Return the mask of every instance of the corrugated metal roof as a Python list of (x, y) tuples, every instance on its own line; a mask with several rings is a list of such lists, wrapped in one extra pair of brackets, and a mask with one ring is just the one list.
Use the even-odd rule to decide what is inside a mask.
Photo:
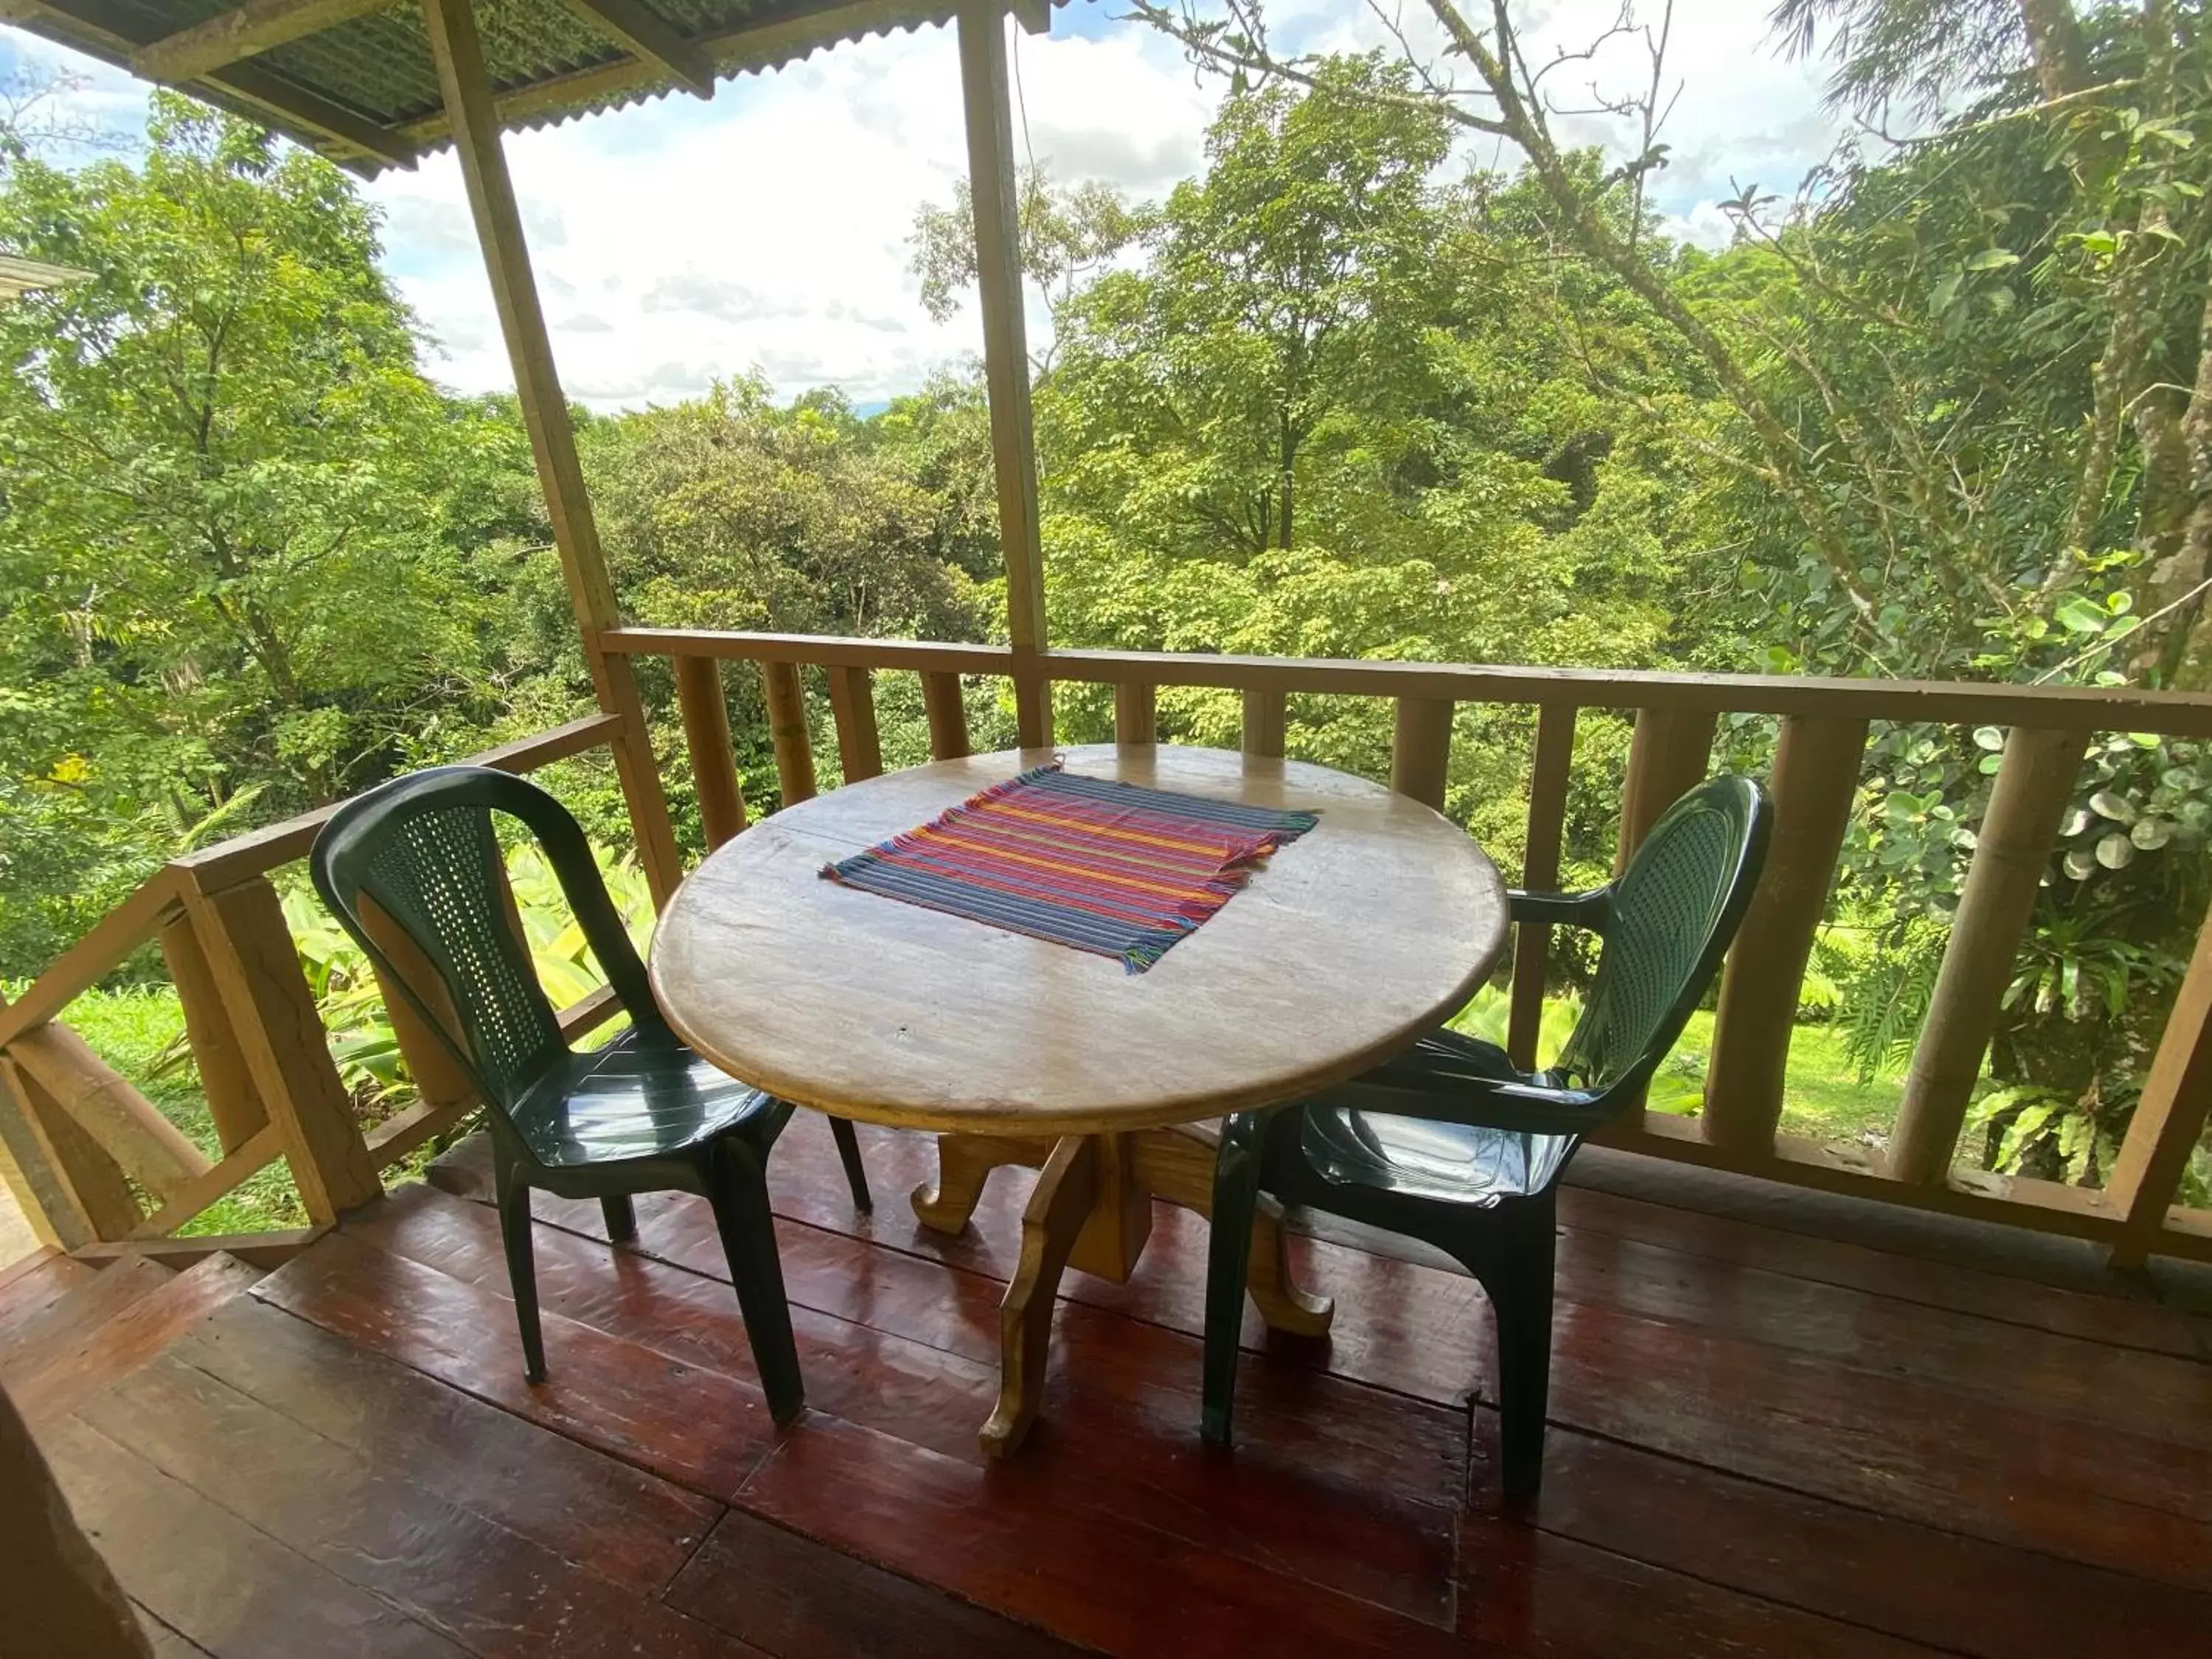
[[(286, 42), (185, 84), (185, 89), (252, 116), (362, 172), (375, 173), (411, 150), (435, 149), (445, 142), (443, 108), (422, 12), (415, 0), (395, 3)], [(503, 127), (511, 130), (550, 125), (578, 115), (659, 98), (679, 86), (660, 66), (635, 58), (612, 35), (559, 0), (474, 0), (477, 17)], [(847, 40), (953, 20), (960, 0), (635, 0), (711, 59), (719, 79), (780, 66)], [(135, 51), (235, 7), (235, 0), (0, 0), (0, 17), (130, 70)], [(1000, 0), (1033, 27), (1041, 27), (1048, 6), (1069, 0)]]
[(0, 254), (0, 300), (14, 299), (29, 292), (88, 279), (93, 272)]

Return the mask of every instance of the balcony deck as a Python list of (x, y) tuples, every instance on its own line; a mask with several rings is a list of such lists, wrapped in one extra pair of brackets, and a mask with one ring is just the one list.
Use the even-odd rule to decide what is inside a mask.
[(1209, 1455), (1196, 1437), (1202, 1223), (1164, 1211), (1139, 1275), (1127, 1286), (1070, 1275), (1045, 1419), (1018, 1459), (986, 1469), (974, 1441), (994, 1395), (997, 1297), (1013, 1257), (1026, 1171), (1000, 1171), (969, 1235), (947, 1242), (919, 1231), (903, 1199), (929, 1164), (927, 1141), (863, 1129), (879, 1211), (854, 1218), (821, 1121), (799, 1115), (772, 1170), (811, 1409), (780, 1437), (769, 1425), (707, 1216), (692, 1200), (643, 1201), (640, 1249), (611, 1253), (592, 1207), (541, 1200), (537, 1241), (552, 1381), (523, 1383), (495, 1224), (465, 1145), (428, 1186), (396, 1191), (264, 1278), (217, 1257), (170, 1284), (172, 1337), (88, 1346), (18, 1395), (87, 1528), (171, 1655), (962, 1655), (1289, 1653), (1893, 1656), (1940, 1651), (1996, 1658), (2197, 1651), (2212, 1626), (2212, 1325), (2169, 1278), (2051, 1282), (1577, 1188), (1566, 1191), (1547, 1486), (1532, 1518), (1502, 1516), (1494, 1502), (1487, 1330), (1469, 1280), (1334, 1238), (1294, 1241), (1306, 1280), (1339, 1298), (1337, 1334), (1327, 1347), (1279, 1343), (1244, 1367), (1237, 1451)]

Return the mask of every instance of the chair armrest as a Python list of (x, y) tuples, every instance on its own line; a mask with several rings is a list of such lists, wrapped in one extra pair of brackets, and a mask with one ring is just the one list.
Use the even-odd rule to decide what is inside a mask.
[(1341, 1107), (1372, 1113), (1527, 1133), (1588, 1135), (1611, 1121), (1621, 1109), (1617, 1092), (1469, 1079), (1447, 1091), (1356, 1081), (1340, 1085), (1303, 1104), (1319, 1108)]
[(1507, 893), (1510, 919), (1517, 923), (1529, 922), (1573, 926), (1603, 934), (1610, 924), (1613, 888), (1609, 885), (1579, 894), (1547, 894), (1513, 890)]

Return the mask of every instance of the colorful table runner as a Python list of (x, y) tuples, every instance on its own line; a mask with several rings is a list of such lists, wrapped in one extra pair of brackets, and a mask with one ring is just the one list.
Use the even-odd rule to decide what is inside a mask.
[(1056, 761), (981, 792), (934, 820), (861, 854), (823, 867), (821, 875), (840, 884), (1121, 960), (1127, 972), (1140, 973), (1221, 908), (1272, 852), (1316, 827), (1316, 814), (1238, 805), (1066, 773)]

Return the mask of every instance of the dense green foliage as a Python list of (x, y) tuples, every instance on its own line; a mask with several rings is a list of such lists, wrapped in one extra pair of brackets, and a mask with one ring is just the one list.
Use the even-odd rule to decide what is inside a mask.
[[(2033, 49), (1996, 0), (1787, 0), (1786, 26), (1847, 22), (1838, 98), (1935, 110), (1924, 138), (1838, 160), (1795, 205), (1745, 192), (1734, 246), (1706, 253), (1662, 236), (1644, 193), (1663, 148), (1624, 167), (1557, 144), (1495, 35), (1470, 30), (1462, 52), (1493, 94), (1486, 116), (1385, 56), (1279, 63), (1261, 37), (1141, 5), (1205, 66), (1234, 71), (1199, 175), (1155, 207), (1035, 174), (1023, 186), (1028, 259), (1054, 323), (1035, 369), (1049, 618), (1055, 641), (1155, 649), (2196, 686), (2212, 682), (2212, 377), (2205, 361), (2207, 53), (2194, 10), (2099, 9)], [(422, 374), (411, 321), (375, 268), (375, 222), (339, 173), (239, 124), (163, 96), (144, 165), (58, 169), (0, 145), (0, 246), (96, 273), (0, 313), (0, 973), (27, 973), (177, 848), (578, 713), (590, 696), (514, 410), (444, 395)], [(675, 407), (581, 421), (583, 455), (626, 611), (647, 623), (976, 639), (1002, 626), (988, 419), (975, 379), (945, 378), (865, 419), (833, 392), (781, 405), (750, 379)], [(2094, 746), (1996, 1047), (1978, 1121), (1991, 1162), (2091, 1183), (2102, 1178), (2206, 897), (2212, 761), (2198, 744), (2113, 733)], [(1877, 727), (1805, 1014), (1866, 1079), (1892, 1071), (1924, 1006), (2004, 734)], [(1461, 708), (1448, 803), (1510, 866), (1521, 841), (1531, 711)], [(1571, 874), (1595, 878), (1609, 865), (1627, 726), (1593, 711), (1580, 726), (1567, 836)], [(1388, 769), (1388, 707), (1315, 696), (1291, 705), (1291, 752), (1378, 775)], [(974, 275), (959, 201), (921, 214), (913, 246), (925, 305), (947, 313)], [(757, 685), (731, 674), (732, 728), (753, 805), (771, 805), (774, 774)], [(1168, 736), (1233, 744), (1239, 711), (1224, 694), (1170, 689), (1160, 702)], [(550, 775), (604, 840), (627, 835), (611, 774), (581, 760)], [(925, 753), (918, 689), (885, 675), (878, 708), (892, 764)], [(641, 665), (681, 818), (690, 811), (665, 669)], [(1060, 688), (1063, 740), (1111, 731), (1103, 691)], [(1519, 146), (1516, 171), (1467, 170), (1454, 145), (1468, 125)], [(1727, 722), (1721, 758), (1763, 769), (1773, 723)], [(978, 743), (1010, 736), (1010, 711), (983, 698)]]

